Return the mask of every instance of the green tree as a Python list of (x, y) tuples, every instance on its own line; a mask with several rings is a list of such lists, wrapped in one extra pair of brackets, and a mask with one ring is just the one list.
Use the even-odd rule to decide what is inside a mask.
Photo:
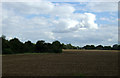
[(9, 41), (7, 39), (6, 41), (6, 36), (2, 35), (1, 40), (2, 38), (2, 54), (12, 54), (13, 52), (10, 47)]
[(120, 45), (118, 45), (118, 50), (120, 50)]
[(111, 50), (112, 49), (111, 46), (104, 46), (103, 49), (106, 50)]
[(11, 48), (14, 53), (24, 53), (25, 51), (24, 44), (23, 43), (18, 40), (20, 39), (15, 38), (13, 40), (12, 38), (9, 42)]
[(45, 41), (41, 40), (42, 41), (37, 41), (36, 45), (35, 46), (35, 51), (38, 53), (46, 51), (45, 50)]
[(66, 45), (64, 43), (60, 44), (62, 45), (62, 49), (66, 49)]
[(118, 46), (120, 45), (116, 44), (114, 45), (113, 45), (112, 49), (114, 50), (118, 50)]
[(28, 41), (24, 43), (25, 52), (31, 53), (35, 51), (35, 47), (33, 43), (30, 41)]
[(101, 50), (103, 50), (103, 46), (102, 45), (98, 45), (97, 47), (96, 45), (96, 49)]
[(54, 41), (52, 44), (52, 46), (53, 52), (57, 53), (61, 53), (62, 51), (62, 46), (60, 42), (58, 41)]
[(93, 45), (87, 45), (82, 48), (84, 49), (95, 49), (95, 46)]

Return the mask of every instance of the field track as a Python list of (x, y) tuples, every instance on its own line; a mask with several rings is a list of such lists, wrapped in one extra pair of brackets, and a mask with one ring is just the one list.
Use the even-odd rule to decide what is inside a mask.
[(63, 53), (59, 54), (52, 53), (38, 54), (25, 54), (3, 55), (2, 58), (2, 67), (3, 65), (2, 74), (4, 76), (117, 76), (118, 74), (118, 51), (111, 50), (107, 51), (93, 50), (63, 50)]

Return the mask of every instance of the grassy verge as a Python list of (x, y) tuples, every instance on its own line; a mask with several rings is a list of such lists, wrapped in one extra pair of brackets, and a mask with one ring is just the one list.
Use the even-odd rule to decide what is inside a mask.
[(4, 54), (0, 55), (0, 56), (13, 55), (25, 55), (38, 54), (62, 54), (60, 53), (50, 53), (47, 52), (43, 53), (23, 53), (11, 54)]
[(69, 51), (67, 52), (74, 51), (78, 52), (76, 51), (83, 52), (87, 51), (92, 52), (96, 51), (101, 52), (112, 52), (110, 51), (115, 52), (119, 52), (119, 50), (82, 50), (70, 49), (63, 49), (64, 53), (65, 52)]

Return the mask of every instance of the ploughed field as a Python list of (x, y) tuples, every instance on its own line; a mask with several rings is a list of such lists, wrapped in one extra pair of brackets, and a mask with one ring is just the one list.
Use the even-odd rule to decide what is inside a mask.
[(3, 55), (2, 58), (2, 75), (5, 76), (117, 76), (118, 74), (118, 51), (114, 51), (110, 50), (109, 51), (93, 50), (63, 50), (63, 53), (59, 54), (61, 53), (56, 54), (54, 53), (48, 53), (30, 54), (25, 54)]

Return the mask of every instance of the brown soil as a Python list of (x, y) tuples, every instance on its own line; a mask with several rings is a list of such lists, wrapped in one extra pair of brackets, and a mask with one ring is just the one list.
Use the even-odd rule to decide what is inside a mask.
[(27, 54), (9, 55), (3, 55), (2, 58), (2, 75), (5, 76), (117, 76), (118, 74), (118, 51), (96, 51), (98, 50), (91, 51), (93, 50), (89, 51), (68, 50), (64, 50), (64, 52), (60, 54), (50, 53), (52, 54), (47, 53), (43, 54)]

